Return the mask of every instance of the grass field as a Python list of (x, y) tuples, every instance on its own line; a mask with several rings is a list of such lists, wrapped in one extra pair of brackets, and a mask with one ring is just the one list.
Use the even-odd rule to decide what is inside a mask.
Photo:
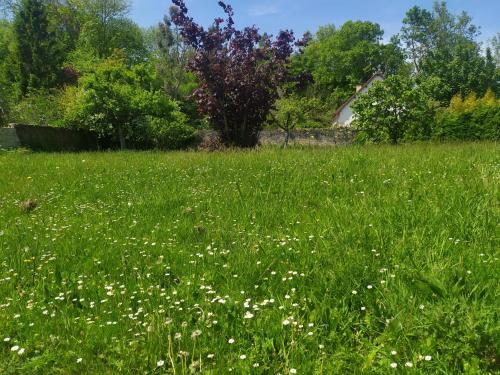
[[(221, 374), (480, 374), (500, 374), (499, 353), (499, 205), (500, 147), (494, 143), (461, 145), (267, 150), (218, 154), (190, 153), (28, 154), (0, 153), (0, 374), (180, 374), (194, 372)], [(38, 205), (31, 213), (21, 209), (20, 202), (35, 199)]]

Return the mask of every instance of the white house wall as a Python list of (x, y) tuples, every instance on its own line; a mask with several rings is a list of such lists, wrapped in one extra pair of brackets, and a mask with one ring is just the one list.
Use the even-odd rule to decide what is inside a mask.
[[(354, 116), (352, 108), (352, 105), (357, 98), (354, 98), (345, 106), (339, 114), (336, 121), (337, 125), (349, 127), (354, 120)], [(368, 92), (375, 82), (379, 81), (383, 81), (383, 77), (377, 76), (365, 87), (357, 95)]]

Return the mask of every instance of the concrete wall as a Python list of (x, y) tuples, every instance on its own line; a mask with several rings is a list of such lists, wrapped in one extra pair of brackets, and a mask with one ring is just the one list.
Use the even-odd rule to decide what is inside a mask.
[(20, 147), (20, 141), (14, 128), (0, 128), (0, 149), (8, 149)]

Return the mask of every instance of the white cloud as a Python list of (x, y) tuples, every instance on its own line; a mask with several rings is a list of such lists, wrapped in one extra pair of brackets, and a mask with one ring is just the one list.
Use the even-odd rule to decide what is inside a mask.
[(249, 14), (252, 16), (258, 16), (256, 17), (272, 15), (279, 13), (279, 8), (275, 5), (259, 4), (252, 6), (249, 10)]

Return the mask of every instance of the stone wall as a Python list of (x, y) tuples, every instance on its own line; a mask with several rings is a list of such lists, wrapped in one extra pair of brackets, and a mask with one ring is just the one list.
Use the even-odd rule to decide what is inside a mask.
[[(347, 128), (333, 128), (329, 129), (297, 129), (292, 131), (289, 144), (302, 145), (324, 146), (341, 145), (345, 145), (352, 144), (356, 135), (355, 131)], [(263, 145), (275, 145), (284, 144), (286, 137), (286, 133), (281, 130), (263, 130), (260, 135), (260, 143)]]
[[(101, 149), (113, 149), (117, 148), (110, 139), (99, 139), (95, 133), (41, 126), (15, 125), (9, 128), (0, 128), (0, 149), (24, 147), (39, 151), (50, 151), (54, 152), (69, 151), (95, 151)], [(356, 135), (355, 131), (347, 128), (331, 128), (329, 129), (297, 129), (292, 131), (289, 143), (291, 145), (332, 146), (338, 146), (352, 144)], [(281, 130), (263, 130), (260, 135), (260, 145), (281, 145), (285, 144), (286, 133)], [(203, 131), (199, 133), (198, 144), (203, 144), (208, 140), (217, 138), (215, 131)]]
[(7, 128), (0, 128), (0, 149), (8, 149), (17, 148), (21, 146), (20, 141), (18, 137), (15, 129), (11, 127)]
[[(345, 127), (335, 127), (337, 128), (314, 129), (296, 129), (291, 132), (289, 141), (289, 145), (331, 146), (339, 146), (352, 144), (357, 133), (353, 130)], [(274, 130), (264, 130), (260, 132), (259, 143), (264, 146), (269, 145), (284, 145), (286, 137), (286, 133), (280, 129)], [(217, 138), (217, 133), (214, 131), (202, 131), (199, 135), (200, 144), (210, 143), (210, 141)]]

